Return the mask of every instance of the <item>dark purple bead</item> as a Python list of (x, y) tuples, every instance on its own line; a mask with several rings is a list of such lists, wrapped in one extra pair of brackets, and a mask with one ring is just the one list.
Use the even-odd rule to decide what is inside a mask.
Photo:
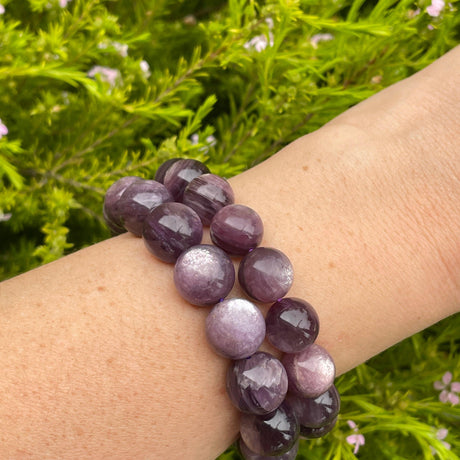
[(294, 411), (296, 415), (300, 425), (310, 428), (318, 428), (327, 425), (335, 419), (336, 419), (340, 409), (340, 396), (334, 384), (327, 391), (315, 398), (304, 398), (292, 393), (288, 393), (287, 400)]
[(235, 361), (228, 367), (226, 383), (227, 392), (232, 402), (240, 411), (256, 414), (265, 414), (274, 411), (283, 401), (287, 393), (288, 383), (286, 371), (280, 361), (270, 354), (263, 352), (257, 352), (248, 358)]
[(211, 223), (210, 232), (212, 241), (227, 252), (231, 254), (240, 255), (244, 255), (256, 247), (261, 243), (263, 235), (263, 224), (259, 215), (253, 210), (245, 205), (230, 205), (223, 208), (217, 213)]
[(209, 342), (216, 352), (227, 358), (234, 359), (240, 359), (249, 357), (257, 351), (264, 339), (266, 330), (264, 317), (256, 305), (246, 299), (236, 298), (232, 298), (224, 300), (213, 307), (206, 320), (206, 334)]
[(302, 426), (300, 426), (300, 435), (305, 438), (310, 439), (314, 439), (322, 437), (329, 433), (335, 426), (337, 422), (337, 417), (327, 424), (321, 427), (317, 428), (313, 428)]
[(299, 353), (293, 354), (284, 354), (282, 361), (288, 375), (289, 385), (289, 390), (303, 397), (310, 398), (316, 398), (326, 391), (332, 386), (335, 376), (335, 366), (332, 358), (324, 348), (316, 344), (311, 344), (306, 349)]
[(238, 448), (242, 457), (246, 460), (295, 460), (298, 452), (299, 446), (299, 440), (296, 441), (294, 445), (289, 451), (285, 453), (280, 455), (272, 456), (261, 455), (253, 452), (249, 449), (241, 438), (240, 438), (238, 442)]
[(255, 453), (268, 456), (281, 455), (289, 451), (293, 447), (299, 436), (299, 425), (295, 415), (290, 407), (286, 404), (282, 403), (277, 410), (269, 414), (264, 415), (242, 414), (240, 424), (240, 431), (241, 437), (248, 448)]
[(127, 188), (133, 183), (137, 181), (143, 181), (142, 178), (135, 176), (128, 176), (121, 178), (112, 184), (107, 191), (105, 195), (103, 207), (103, 215), (108, 226), (114, 234), (120, 234), (126, 232), (126, 230), (123, 226), (123, 223), (119, 214), (116, 204)]
[(210, 172), (206, 165), (196, 160), (190, 159), (181, 159), (170, 165), (170, 166), (166, 171), (164, 177), (163, 182), (167, 189), (169, 190), (175, 201), (182, 201), (183, 193), (188, 184), (196, 177)]
[(172, 196), (163, 184), (152, 180), (145, 180), (141, 181), (136, 181), (126, 188), (120, 199), (116, 203), (115, 207), (125, 228), (137, 236), (141, 236), (145, 219), (150, 210), (163, 203), (172, 201)]
[(204, 225), (209, 225), (215, 214), (224, 207), (234, 202), (234, 194), (230, 185), (225, 179), (213, 174), (204, 174), (197, 177), (190, 182), (184, 191), (182, 202), (195, 210), (200, 217)]
[(319, 332), (319, 318), (314, 308), (308, 303), (302, 299), (286, 297), (275, 302), (270, 308), (266, 316), (267, 338), (273, 346), (282, 351), (288, 353), (296, 353), (304, 350), (307, 346), (315, 341)]
[(191, 247), (201, 243), (203, 232), (203, 227), (200, 219), (196, 212), (187, 206), (181, 203), (169, 202), (160, 205), (153, 209), (146, 217), (144, 222), (143, 233), (144, 242), (148, 250), (157, 257), (162, 260), (170, 263), (175, 262), (182, 252)]
[(241, 287), (253, 298), (263, 302), (272, 302), (279, 299), (285, 295), (291, 287), (293, 280), (293, 268), (287, 256), (279, 250), (271, 248), (260, 247), (255, 249), (244, 257), (239, 266), (238, 277)]
[(166, 173), (170, 166), (179, 160), (181, 160), (181, 158), (173, 158), (168, 160), (161, 164), (159, 168), (157, 170), (154, 179), (158, 182), (163, 183), (164, 181), (164, 177)]
[(174, 270), (174, 282), (179, 292), (186, 300), (195, 305), (204, 306), (215, 304), (227, 296), (234, 284), (235, 278), (235, 272), (232, 261), (226, 253), (219, 248), (211, 245), (202, 244), (194, 246), (183, 252), (176, 262)]

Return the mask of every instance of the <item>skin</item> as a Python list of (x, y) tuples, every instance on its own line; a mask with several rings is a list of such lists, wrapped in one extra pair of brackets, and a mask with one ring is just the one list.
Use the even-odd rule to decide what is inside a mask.
[[(289, 295), (306, 299), (316, 307), (322, 324), (318, 343), (326, 347), (335, 360), (339, 375), (416, 332), (460, 310), (460, 163), (459, 158), (460, 74), (451, 70), (460, 66), (460, 48), (456, 48), (428, 68), (359, 104), (319, 130), (291, 144), (269, 160), (231, 180), (237, 202), (255, 208), (266, 225), (263, 245), (279, 248), (289, 256), (295, 269), (295, 281)], [(238, 415), (226, 396), (224, 377), (228, 361), (216, 355), (205, 342), (204, 323), (208, 309), (192, 307), (177, 295), (172, 281), (172, 267), (153, 258), (139, 239), (125, 233), (0, 284), (0, 424), (0, 459), (214, 459), (238, 436)]]

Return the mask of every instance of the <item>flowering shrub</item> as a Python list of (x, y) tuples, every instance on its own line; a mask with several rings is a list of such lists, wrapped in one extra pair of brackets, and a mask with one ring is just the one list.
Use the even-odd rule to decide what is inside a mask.
[[(460, 24), (459, 3), (436, 0), (374, 0), (269, 0), (262, 2), (243, 0), (150, 0), (136, 1), (66, 0), (0, 0), (0, 279), (10, 277), (110, 236), (102, 221), (101, 209), (104, 190), (122, 175), (150, 176), (165, 159), (181, 156), (205, 160), (214, 173), (230, 177), (270, 156), (291, 141), (314, 130), (349, 107), (429, 64), (457, 43)], [(324, 439), (301, 443), (299, 458), (319, 459), (366, 458), (433, 458), (456, 459), (459, 451), (458, 358), (460, 321), (458, 316), (411, 338), (339, 379), (338, 385), (343, 397), (343, 410), (336, 429)], [(238, 458), (232, 448), (221, 459)]]

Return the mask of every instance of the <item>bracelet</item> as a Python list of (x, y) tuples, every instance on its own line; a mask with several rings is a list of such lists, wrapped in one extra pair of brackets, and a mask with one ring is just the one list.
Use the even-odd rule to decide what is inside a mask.
[[(286, 296), (293, 282), (293, 267), (287, 256), (277, 249), (260, 246), (263, 234), (263, 224), (259, 215), (249, 207), (235, 203), (233, 190), (226, 180), (211, 173), (204, 164), (195, 160), (174, 158), (163, 163), (156, 172), (154, 181), (132, 176), (121, 178), (108, 189), (104, 199), (103, 214), (108, 226), (115, 235), (128, 231), (142, 238), (148, 250), (161, 261), (174, 264), (174, 282), (181, 296), (195, 306), (213, 306), (206, 319), (206, 336), (213, 349), (219, 354), (232, 360), (227, 372), (226, 387), (231, 402), (241, 411), (239, 449), (245, 460), (262, 460), (266, 458), (293, 460), (297, 456), (299, 435), (310, 440), (325, 435), (335, 426), (340, 406), (340, 398), (334, 383), (336, 366), (327, 351), (315, 342), (319, 332), (319, 320), (315, 309), (305, 300)], [(227, 298), (237, 279), (231, 256), (242, 256), (237, 275), (239, 284), (249, 298)], [(279, 360), (267, 352), (258, 351), (265, 338), (285, 355)], [(201, 244), (204, 225), (209, 226), (212, 244)], [(265, 319), (254, 301), (272, 304)]]

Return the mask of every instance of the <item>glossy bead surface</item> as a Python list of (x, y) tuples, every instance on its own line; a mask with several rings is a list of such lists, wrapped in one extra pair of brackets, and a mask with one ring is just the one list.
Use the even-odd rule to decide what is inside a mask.
[(110, 186), (105, 195), (103, 207), (103, 216), (108, 226), (114, 234), (120, 234), (126, 232), (118, 210), (116, 204), (123, 194), (126, 189), (133, 183), (137, 181), (143, 181), (142, 178), (135, 176), (128, 176), (119, 179)]
[(179, 292), (186, 300), (195, 305), (204, 306), (215, 304), (227, 296), (234, 284), (235, 278), (235, 271), (232, 263), (228, 255), (221, 249), (211, 245), (202, 244), (190, 248), (182, 253), (179, 257), (174, 268), (174, 282)]
[(300, 426), (300, 435), (305, 438), (310, 439), (314, 439), (322, 437), (329, 433), (335, 426), (337, 422), (337, 417), (332, 420), (332, 421), (325, 425), (321, 427), (317, 428), (313, 428), (302, 426)]
[(303, 398), (291, 393), (288, 395), (287, 400), (294, 411), (301, 426), (312, 428), (319, 428), (328, 424), (337, 417), (340, 409), (340, 396), (334, 384), (327, 391), (315, 398)]
[(282, 351), (288, 353), (297, 353), (303, 350), (309, 345), (315, 341), (319, 332), (319, 319), (317, 313), (311, 305), (302, 299), (286, 297), (274, 303), (270, 308), (266, 316), (267, 334), (267, 338), (273, 346)]
[(153, 209), (145, 218), (142, 235), (146, 246), (150, 252), (163, 261), (171, 263), (175, 262), (182, 252), (191, 247), (201, 243), (203, 232), (203, 227), (199, 216), (189, 207), (181, 203), (169, 202), (160, 205)]
[(261, 312), (256, 305), (246, 299), (234, 298), (224, 300), (213, 307), (206, 320), (206, 335), (209, 342), (216, 352), (227, 358), (234, 359), (240, 359), (249, 357), (257, 351), (264, 339), (266, 330), (265, 327), (265, 321)]
[(274, 411), (283, 401), (286, 395), (288, 387), (288, 381), (286, 372), (280, 361), (268, 353), (262, 352), (257, 352), (248, 358), (235, 361), (228, 367), (226, 383), (227, 392), (233, 404), (241, 411), (256, 414), (265, 414)]
[(225, 179), (213, 174), (203, 174), (193, 179), (184, 190), (182, 202), (196, 211), (200, 217), (204, 225), (209, 225), (217, 212), (225, 206), (232, 204), (234, 201), (234, 194), (230, 185)]
[(227, 252), (236, 255), (244, 255), (256, 247), (261, 243), (263, 235), (263, 224), (259, 215), (253, 210), (246, 206), (237, 204), (227, 206), (221, 209), (215, 216), (211, 223), (210, 232), (212, 241)]
[(167, 160), (163, 163), (160, 166), (157, 170), (154, 179), (158, 182), (163, 183), (165, 175), (170, 166), (182, 158), (173, 158)]
[(301, 396), (308, 398), (316, 398), (326, 391), (332, 386), (335, 376), (335, 366), (331, 356), (324, 348), (316, 344), (311, 344), (306, 349), (299, 353), (293, 354), (284, 354), (282, 361), (288, 375), (289, 385), (289, 390)]
[(182, 201), (183, 193), (185, 189), (194, 178), (206, 173), (210, 172), (206, 165), (196, 160), (188, 159), (180, 159), (180, 160), (173, 162), (166, 171), (163, 179), (163, 183), (170, 192), (174, 199), (174, 201)]
[(240, 422), (240, 431), (241, 437), (248, 448), (255, 453), (271, 456), (276, 455), (281, 455), (289, 451), (293, 447), (299, 436), (299, 425), (295, 415), (289, 406), (284, 403), (275, 411), (265, 415), (242, 414)]
[(248, 295), (257, 300), (264, 302), (272, 302), (281, 298), (287, 293), (291, 286), (293, 281), (293, 269), (289, 260), (285, 254), (276, 249), (263, 247), (258, 247), (244, 257), (239, 266), (238, 277), (241, 287), (245, 290)]
[(240, 438), (238, 442), (238, 448), (242, 456), (246, 460), (295, 460), (299, 449), (299, 440), (296, 441), (294, 445), (289, 451), (285, 453), (280, 455), (270, 456), (262, 455), (255, 453), (249, 449), (241, 438)]
[(115, 207), (120, 216), (122, 223), (126, 229), (137, 236), (141, 236), (142, 234), (144, 220), (151, 209), (163, 203), (172, 201), (172, 196), (163, 184), (152, 180), (144, 180), (142, 181), (136, 181), (126, 188), (120, 199), (116, 203)]

